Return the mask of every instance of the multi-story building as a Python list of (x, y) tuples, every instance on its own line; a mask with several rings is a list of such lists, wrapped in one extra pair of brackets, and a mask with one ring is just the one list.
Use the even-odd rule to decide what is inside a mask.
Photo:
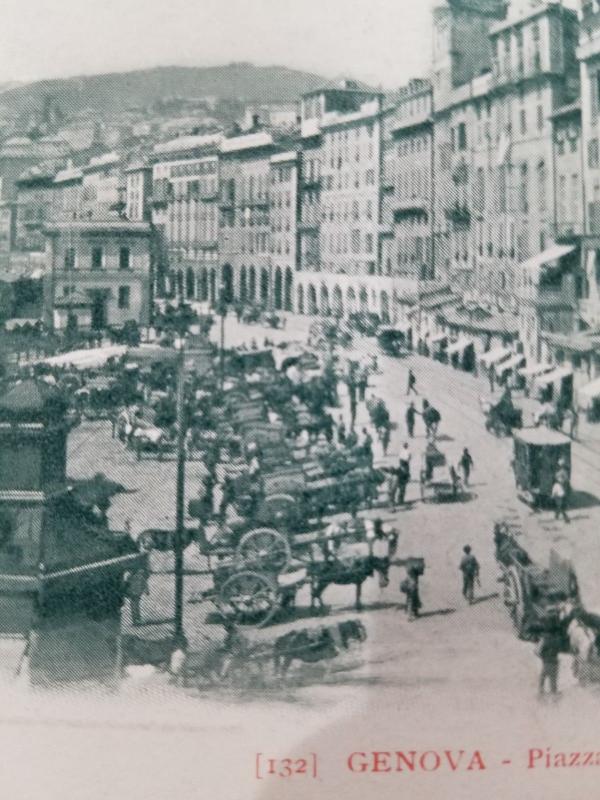
[(117, 153), (111, 152), (92, 158), (82, 169), (83, 175), (81, 216), (102, 219), (115, 213), (123, 214), (125, 210), (125, 203), (126, 183), (122, 159)]
[(44, 307), (46, 323), (53, 328), (64, 328), (70, 315), (75, 315), (79, 327), (100, 329), (134, 320), (143, 326), (149, 324), (152, 304), (152, 268), (151, 225), (145, 222), (133, 222), (117, 218), (101, 220), (93, 219), (51, 223), (46, 226), (46, 270), (44, 278)]
[(273, 288), (273, 305), (276, 310), (293, 310), (294, 275), (298, 264), (298, 235), (297, 228), (299, 197), (299, 151), (295, 149), (272, 154), (270, 158), (269, 214), (270, 228), (270, 239), (269, 246), (271, 257)]
[(581, 10), (580, 38), (578, 53), (581, 73), (581, 116), (583, 159), (583, 190), (585, 217), (584, 221), (583, 254), (583, 262), (585, 274), (585, 296), (581, 304), (586, 321), (592, 326), (600, 326), (600, 6), (596, 0), (583, 0)]
[(316, 90), (302, 97), (301, 134), (303, 142), (299, 228), (300, 272), (297, 277), (296, 306), (301, 313), (332, 312), (338, 315), (360, 310), (378, 312), (387, 320), (393, 315), (393, 288), (391, 279), (382, 273), (381, 238), (387, 234), (382, 224), (380, 187), (382, 162), (382, 95), (348, 80), (339, 85)]
[[(573, 325), (572, 301), (561, 302), (555, 281), (546, 293), (540, 278), (546, 269), (572, 270), (577, 268), (570, 251), (557, 248), (555, 175), (551, 117), (555, 111), (577, 98), (578, 80), (575, 52), (577, 24), (576, 15), (557, 2), (541, 2), (507, 15), (503, 2), (465, 0), (450, 3), (435, 17), (434, 82), (436, 189), (434, 234), (437, 268), (445, 270), (450, 281), (469, 296), (519, 313), (519, 328), (528, 358), (541, 358), (540, 332), (545, 324), (562, 329)], [(460, 46), (458, 34), (472, 17), (471, 37)], [(466, 70), (465, 49), (478, 55)], [(566, 278), (569, 299), (572, 278)]]
[(80, 216), (82, 207), (83, 185), (83, 172), (79, 167), (70, 166), (58, 171), (54, 177), (53, 205), (52, 216), (55, 221), (65, 221), (75, 219)]
[(218, 267), (219, 189), (219, 147), (222, 140), (221, 134), (185, 137), (155, 146), (152, 171), (152, 220), (158, 232), (160, 281), (166, 288), (169, 295), (184, 299), (205, 301), (215, 297), (215, 274)]
[(152, 166), (143, 160), (136, 160), (125, 169), (126, 179), (126, 203), (125, 214), (126, 218), (132, 221), (147, 221), (151, 220), (152, 178)]
[(55, 164), (47, 167), (32, 167), (23, 174), (16, 183), (16, 189), (14, 249), (21, 251), (42, 252), (45, 246), (44, 225), (52, 219), (54, 208), (54, 179), (56, 171)]
[(217, 287), (229, 299), (236, 297), (267, 306), (273, 302), (272, 290), (271, 229), (270, 200), (271, 160), (277, 149), (273, 135), (265, 130), (224, 139), (220, 149), (220, 200), (219, 252), (220, 270)]
[(432, 159), (433, 134), (431, 85), (429, 81), (415, 79), (394, 96), (393, 103), (383, 116), (382, 171), (381, 184), (382, 202), (381, 211), (383, 231), (381, 239), (381, 266), (383, 274), (419, 281), (433, 278), (432, 228), (433, 200)]

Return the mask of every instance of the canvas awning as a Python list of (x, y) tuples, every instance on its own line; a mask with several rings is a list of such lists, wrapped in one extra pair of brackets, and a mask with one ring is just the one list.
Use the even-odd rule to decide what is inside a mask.
[(520, 366), (525, 360), (524, 354), (516, 354), (500, 364), (499, 369), (502, 373)]
[(550, 247), (521, 263), (520, 268), (531, 272), (537, 275), (543, 266), (559, 259), (575, 250), (575, 245), (563, 245), (555, 244)]
[(110, 358), (120, 358), (128, 351), (126, 346), (115, 345), (97, 348), (83, 349), (68, 352), (60, 355), (47, 358), (42, 360), (45, 363), (52, 366), (65, 366), (72, 365), (78, 369), (95, 369), (104, 366)]
[(578, 406), (583, 410), (589, 409), (596, 398), (600, 398), (600, 378), (598, 378), (593, 381), (580, 388), (577, 393)]
[(528, 366), (522, 368), (518, 370), (518, 374), (524, 377), (535, 377), (541, 375), (550, 371), (553, 369), (553, 365), (547, 364), (533, 363)]
[(572, 375), (573, 373), (572, 369), (568, 367), (559, 367), (544, 375), (538, 376), (535, 383), (538, 388), (544, 388), (552, 384), (554, 384)]
[(469, 346), (473, 346), (473, 340), (465, 338), (461, 338), (449, 345), (447, 351), (449, 355), (460, 353), (462, 354)]
[(485, 353), (479, 358), (486, 368), (503, 361), (511, 356), (512, 351), (504, 347), (497, 347)]

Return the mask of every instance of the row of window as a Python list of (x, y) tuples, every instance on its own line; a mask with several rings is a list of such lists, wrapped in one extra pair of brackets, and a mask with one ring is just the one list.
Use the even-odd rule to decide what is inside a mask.
[[(122, 310), (130, 309), (131, 292), (130, 287), (126, 285), (118, 286), (117, 300), (118, 308)], [(74, 293), (76, 287), (68, 285), (64, 285), (63, 288), (63, 296), (67, 298)]]
[(327, 220), (340, 223), (351, 219), (357, 221), (364, 217), (366, 219), (371, 221), (374, 217), (374, 206), (372, 201), (368, 200), (363, 204), (358, 200), (353, 200), (352, 203), (348, 202), (333, 204), (329, 206), (323, 206), (321, 210), (321, 217), (323, 221)]
[(360, 171), (338, 173), (337, 177), (331, 174), (324, 176), (322, 180), (322, 189), (326, 191), (337, 190), (359, 189), (363, 186), (368, 187), (375, 186), (375, 172), (372, 168), (365, 171), (363, 180), (363, 175)]
[(426, 151), (429, 147), (431, 137), (427, 135), (419, 135), (405, 138), (400, 141), (397, 146), (397, 153), (399, 157)]
[[(104, 248), (100, 246), (95, 246), (91, 248), (90, 259), (90, 268), (94, 270), (100, 270), (104, 268), (105, 264), (105, 255)], [(64, 265), (65, 269), (73, 269), (82, 264), (77, 257), (76, 251), (74, 247), (67, 247), (64, 253)], [(131, 267), (131, 255), (129, 247), (121, 247), (119, 251), (119, 269), (126, 270)]]
[[(330, 253), (343, 254), (350, 253), (357, 254), (361, 252), (372, 254), (374, 250), (374, 235), (371, 233), (366, 233), (362, 238), (360, 230), (355, 229), (350, 232), (350, 236), (346, 233), (339, 233), (336, 235), (322, 236), (322, 244), (323, 250)], [(364, 248), (361, 250), (361, 243)]]
[(216, 174), (218, 167), (217, 161), (214, 159), (212, 160), (174, 165), (170, 168), (170, 173), (171, 177), (184, 177), (204, 175), (212, 175)]

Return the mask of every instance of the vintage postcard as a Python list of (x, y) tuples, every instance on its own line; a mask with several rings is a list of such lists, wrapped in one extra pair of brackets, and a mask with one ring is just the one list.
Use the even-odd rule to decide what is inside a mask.
[(1, 796), (15, 800), (169, 800), (418, 799), (561, 800), (598, 796), (600, 677), (600, 0), (198, 0), (107, 0), (97, 3), (4, 0), (0, 48), (0, 688)]

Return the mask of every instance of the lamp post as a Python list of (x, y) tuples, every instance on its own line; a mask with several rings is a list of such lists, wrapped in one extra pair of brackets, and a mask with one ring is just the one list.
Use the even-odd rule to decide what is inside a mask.
[(220, 349), (219, 353), (220, 359), (219, 363), (220, 369), (220, 389), (223, 390), (225, 374), (225, 319), (227, 311), (227, 303), (225, 282), (221, 281), (219, 288), (218, 309), (220, 316)]
[(176, 403), (177, 425), (177, 456), (176, 489), (175, 527), (174, 538), (174, 572), (175, 576), (174, 599), (174, 633), (176, 638), (183, 636), (183, 597), (184, 551), (184, 506), (185, 484), (185, 398), (184, 341), (183, 337), (177, 337), (174, 344), (178, 353), (177, 364), (177, 388)]

